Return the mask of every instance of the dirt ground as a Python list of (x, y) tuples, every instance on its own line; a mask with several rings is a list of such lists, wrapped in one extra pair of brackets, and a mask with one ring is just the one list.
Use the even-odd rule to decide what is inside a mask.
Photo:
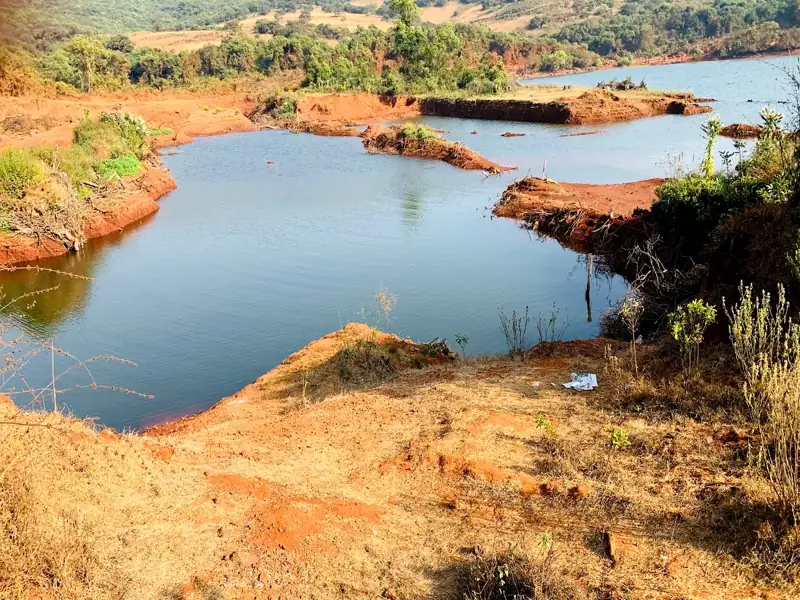
[[(41, 468), (39, 480), (51, 506), (80, 510), (102, 573), (114, 573), (129, 598), (434, 598), (461, 600), (458, 573), (478, 555), (514, 549), (537, 558), (546, 553), (567, 598), (776, 600), (791, 597), (796, 588), (761, 586), (734, 541), (747, 527), (726, 522), (740, 497), (765, 493), (741, 461), (741, 436), (726, 422), (701, 423), (682, 417), (619, 411), (615, 404), (615, 378), (604, 358), (606, 340), (565, 343), (523, 363), (505, 358), (476, 358), (402, 369), (383, 382), (346, 386), (338, 376), (336, 354), (343, 344), (375, 335), (364, 325), (350, 325), (313, 343), (245, 389), (198, 416), (155, 428), (142, 435), (96, 434), (81, 424), (51, 418), (51, 428), (29, 428), (39, 448), (56, 452), (59, 458)], [(592, 392), (572, 392), (560, 386), (576, 371), (597, 372), (600, 387)], [(631, 444), (615, 451), (609, 442), (611, 427), (625, 427)], [(20, 429), (0, 426), (7, 448), (15, 448)], [(379, 333), (380, 343), (396, 343)], [(33, 418), (16, 412), (11, 419)]]
[(73, 129), (87, 110), (93, 117), (103, 111), (121, 110), (141, 115), (152, 129), (164, 127), (172, 129), (174, 134), (163, 139), (164, 143), (187, 143), (194, 137), (256, 130), (256, 126), (243, 114), (255, 107), (257, 92), (198, 93), (174, 91), (168, 92), (157, 92), (153, 91), (122, 94), (87, 95), (65, 98), (0, 98), (0, 124), (13, 117), (25, 116), (31, 125), (23, 130), (10, 131), (0, 127), (0, 147), (65, 146), (71, 144)]
[(630, 216), (634, 210), (650, 208), (655, 197), (655, 189), (666, 180), (660, 179), (651, 179), (626, 183), (601, 185), (593, 184), (562, 183), (535, 177), (528, 177), (511, 184), (495, 207), (494, 212), (497, 216), (520, 219), (533, 212), (566, 209), (580, 210), (595, 214), (614, 216)]

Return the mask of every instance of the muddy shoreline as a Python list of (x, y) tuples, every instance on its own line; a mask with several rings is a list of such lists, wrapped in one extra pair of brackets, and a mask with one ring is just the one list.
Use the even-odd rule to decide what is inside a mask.
[[(187, 94), (140, 97), (87, 97), (74, 100), (31, 99), (29, 112), (25, 116), (34, 124), (26, 134), (4, 135), (0, 140), (0, 146), (22, 147), (70, 144), (72, 128), (85, 111), (122, 110), (137, 113), (154, 127), (166, 128), (169, 132), (153, 137), (150, 144), (155, 148), (191, 143), (195, 137), (254, 131), (263, 128), (277, 127), (321, 135), (364, 136), (354, 125), (386, 120), (412, 118), (422, 115), (567, 124), (612, 122), (668, 114), (695, 114), (712, 110), (690, 94), (628, 94), (589, 89), (566, 92), (567, 96), (541, 101), (523, 98), (483, 98), (479, 99), (419, 98), (408, 96), (383, 97), (372, 94), (308, 94), (297, 99), (297, 119), (281, 122), (259, 119), (258, 100), (253, 94), (227, 94), (214, 98), (214, 110), (208, 104), (209, 98)], [(109, 212), (98, 212), (86, 220), (85, 233), (87, 238), (96, 238), (119, 230), (158, 210), (157, 200), (175, 188), (175, 183), (158, 161), (146, 167), (145, 171), (126, 192), (126, 200)], [(0, 264), (17, 264), (65, 254), (71, 250), (58, 241), (11, 234), (0, 240)], [(477, 155), (465, 147), (443, 140), (434, 148), (407, 149), (402, 152), (390, 149), (392, 153), (438, 159), (461, 168), (478, 169), (493, 173), (510, 169)], [(0, 99), (0, 122), (20, 109), (18, 99)]]
[(637, 224), (647, 215), (656, 197), (654, 190), (666, 180), (657, 178), (617, 184), (584, 184), (564, 183), (536, 177), (528, 177), (515, 182), (506, 189), (492, 211), (495, 216), (519, 220), (523, 227), (554, 238), (564, 246), (582, 253), (596, 253), (608, 248), (612, 240), (619, 240), (627, 235), (636, 239)]

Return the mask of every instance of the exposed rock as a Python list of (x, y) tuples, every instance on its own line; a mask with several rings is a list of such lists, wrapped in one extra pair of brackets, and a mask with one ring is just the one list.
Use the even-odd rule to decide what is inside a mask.
[(591, 488), (586, 484), (579, 484), (574, 486), (569, 489), (567, 494), (569, 499), (574, 501), (577, 500), (581, 500), (587, 497), (591, 493)]
[(255, 567), (258, 563), (258, 556), (250, 552), (245, 551), (235, 552), (235, 557), (240, 565), (245, 568), (250, 568)]
[(724, 126), (720, 132), (720, 135), (733, 138), (756, 138), (760, 136), (763, 130), (762, 126), (744, 123), (736, 123)]

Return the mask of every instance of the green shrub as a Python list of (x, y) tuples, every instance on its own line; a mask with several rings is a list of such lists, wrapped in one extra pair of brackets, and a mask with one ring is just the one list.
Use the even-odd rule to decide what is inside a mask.
[(130, 38), (124, 35), (115, 35), (105, 40), (104, 45), (107, 49), (125, 53), (130, 53), (134, 51), (134, 46)]
[(152, 136), (169, 135), (174, 133), (173, 129), (166, 127), (159, 127), (161, 128), (149, 129), (147, 133), (148, 136)]
[(611, 428), (611, 433), (609, 443), (610, 446), (613, 450), (620, 451), (627, 449), (631, 444), (627, 430), (621, 427), (615, 427), (617, 426)]
[(128, 112), (102, 112), (99, 119), (101, 123), (109, 123), (114, 125), (130, 151), (140, 156), (146, 145), (145, 141), (148, 130), (145, 120), (140, 116), (129, 113)]
[(138, 173), (141, 167), (141, 163), (137, 157), (133, 154), (103, 160), (98, 166), (98, 173), (103, 179), (108, 179), (115, 175), (122, 177), (134, 176)]
[(716, 320), (716, 308), (697, 298), (668, 315), (669, 325), (671, 335), (680, 345), (684, 367), (688, 370), (696, 368), (699, 362), (699, 352), (706, 328)]
[(82, 147), (88, 154), (98, 160), (103, 160), (133, 154), (141, 158), (147, 153), (147, 146), (145, 142), (148, 131), (144, 120), (137, 116), (126, 113), (116, 112), (103, 112), (98, 120), (87, 118), (83, 119), (74, 130), (73, 137), (75, 144)]
[[(76, 190), (81, 191), (83, 182), (92, 180), (95, 176), (95, 162), (83, 146), (73, 144), (70, 148), (62, 149), (45, 148), (33, 151), (44, 164), (54, 164), (57, 170), (66, 174), (71, 184)], [(88, 188), (83, 187), (82, 197), (88, 194)]]
[(759, 190), (766, 184), (749, 177), (730, 177), (724, 174), (716, 174), (711, 177), (705, 177), (695, 172), (682, 178), (669, 180), (655, 190), (657, 199), (652, 208), (652, 215), (655, 221), (660, 227), (668, 240), (675, 241), (684, 240), (690, 252), (703, 246), (711, 232), (725, 220), (747, 207), (760, 202)]
[(424, 125), (416, 125), (406, 124), (408, 125), (403, 125), (399, 133), (399, 137), (407, 139), (412, 139), (420, 142), (424, 142), (429, 140), (440, 139), (440, 137), (431, 127)]
[(73, 131), (73, 138), (74, 144), (84, 149), (87, 154), (102, 160), (113, 157), (128, 154), (130, 150), (117, 129), (113, 124), (91, 119), (83, 119)]
[(15, 149), (6, 149), (0, 156), (0, 193), (13, 199), (21, 199), (35, 186), (42, 181), (44, 175), (41, 163), (34, 155), (27, 151)]

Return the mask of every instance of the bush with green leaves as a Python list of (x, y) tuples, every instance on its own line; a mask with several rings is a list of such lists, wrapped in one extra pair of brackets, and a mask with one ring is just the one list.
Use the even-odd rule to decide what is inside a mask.
[(44, 174), (41, 162), (37, 157), (27, 150), (13, 149), (8, 149), (0, 153), (0, 194), (14, 200), (22, 199), (31, 189), (42, 181)]
[(125, 35), (114, 35), (105, 40), (104, 46), (109, 50), (125, 53), (132, 53), (134, 50), (134, 46), (130, 38)]
[(674, 340), (679, 344), (684, 366), (687, 371), (691, 371), (699, 365), (700, 347), (707, 327), (716, 320), (716, 308), (700, 299), (696, 299), (684, 305), (680, 306), (673, 312), (668, 315), (670, 333)]
[(714, 173), (714, 162), (713, 149), (717, 139), (722, 129), (722, 123), (719, 115), (712, 115), (702, 126), (702, 130), (707, 142), (703, 160), (701, 164), (701, 172), (704, 177), (709, 178), (713, 177)]
[(158, 127), (156, 128), (148, 129), (147, 134), (148, 137), (158, 136), (165, 135), (170, 135), (174, 134), (174, 130), (168, 127)]
[(610, 436), (609, 445), (613, 451), (621, 451), (630, 447), (631, 443), (629, 439), (628, 431), (622, 427), (615, 426), (610, 428)]
[(182, 80), (182, 68), (180, 58), (174, 54), (160, 49), (148, 48), (133, 54), (129, 74), (130, 80), (134, 83), (147, 85), (159, 89), (169, 86), (178, 85)]
[(100, 162), (98, 166), (98, 173), (102, 179), (109, 179), (115, 177), (128, 177), (137, 175), (141, 168), (141, 163), (134, 153), (127, 155), (121, 156), (114, 158), (106, 159)]
[(398, 137), (403, 139), (416, 141), (421, 143), (427, 141), (440, 139), (440, 137), (431, 127), (424, 125), (417, 125), (407, 124), (402, 126), (398, 134)]
[(139, 157), (145, 156), (148, 151), (146, 140), (148, 129), (145, 121), (139, 116), (122, 112), (103, 112), (98, 119), (84, 118), (73, 131), (73, 140), (76, 145), (81, 147), (91, 156), (98, 160), (103, 160), (133, 154)]

